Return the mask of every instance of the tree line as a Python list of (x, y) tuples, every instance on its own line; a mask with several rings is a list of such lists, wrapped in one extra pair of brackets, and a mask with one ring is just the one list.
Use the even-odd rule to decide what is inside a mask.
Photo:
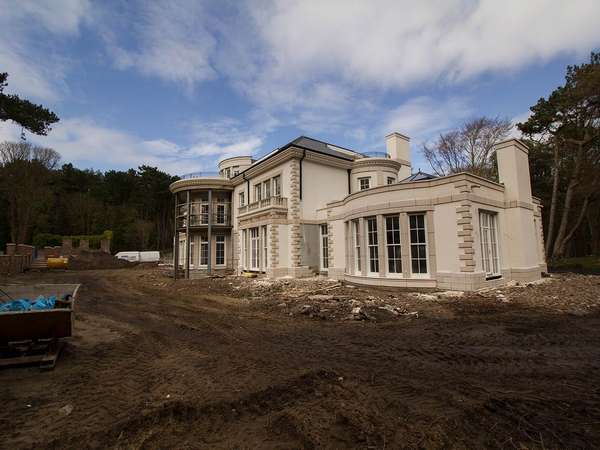
[(38, 135), (46, 135), (59, 120), (57, 115), (41, 105), (37, 105), (14, 94), (6, 94), (4, 90), (8, 83), (8, 73), (0, 73), (0, 121), (12, 121), (22, 127), (22, 142), (0, 142), (0, 212), (0, 249), (8, 242), (21, 243), (32, 243), (35, 235), (50, 233), (58, 235), (92, 235), (101, 234), (106, 230), (112, 231), (113, 239), (112, 246), (114, 251), (125, 250), (170, 249), (173, 232), (174, 201), (168, 187), (176, 178), (153, 167), (143, 166), (125, 171), (110, 170), (105, 172), (78, 169), (69, 163), (60, 166), (60, 155), (56, 150), (33, 145), (25, 140), (25, 130)]
[(8, 213), (0, 216), (0, 246), (6, 242), (31, 243), (36, 235), (42, 233), (73, 235), (102, 234), (104, 230), (111, 230), (113, 234), (113, 251), (124, 250), (168, 249), (172, 246), (174, 203), (168, 187), (176, 178), (153, 167), (143, 166), (125, 171), (110, 170), (105, 172), (78, 169), (69, 163), (59, 166), (60, 155), (55, 150), (35, 146), (27, 142), (5, 142), (0, 144), (0, 208)]

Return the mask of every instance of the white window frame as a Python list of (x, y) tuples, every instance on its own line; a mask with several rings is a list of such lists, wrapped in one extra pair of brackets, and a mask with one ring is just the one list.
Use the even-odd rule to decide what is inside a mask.
[(187, 248), (185, 239), (180, 239), (179, 242), (179, 251), (178, 255), (179, 261), (179, 266), (184, 267), (185, 267), (186, 253)]
[(262, 183), (258, 183), (254, 185), (254, 196), (255, 196), (254, 200), (255, 202), (259, 202), (262, 198)]
[[(199, 252), (198, 267), (205, 268), (208, 266), (208, 257), (209, 259), (208, 250), (208, 238), (205, 234), (200, 234), (200, 245)], [(203, 264), (203, 255), (206, 261), (207, 262)]]
[(354, 273), (358, 275), (362, 275), (361, 264), (361, 242), (360, 223), (358, 219), (356, 219), (351, 221), (352, 231), (352, 237), (354, 253)]
[(320, 251), (319, 259), (320, 263), (320, 271), (327, 272), (329, 267), (329, 254), (328, 241), (329, 243), (328, 234), (328, 224), (319, 224), (320, 236), (320, 243), (319, 247)]
[[(215, 220), (215, 224), (219, 225), (223, 225), (226, 224), (227, 220), (227, 211), (226, 204), (222, 202), (218, 202), (217, 204), (216, 202)], [(219, 210), (222, 206), (222, 221), (219, 221), (220, 215)]]
[(242, 246), (241, 251), (242, 255), (242, 269), (247, 270), (249, 266), (248, 251), (248, 233), (247, 229), (243, 229), (241, 233), (241, 240)]
[(271, 181), (270, 179), (262, 182), (263, 188), (263, 199), (269, 199), (271, 196)]
[[(371, 177), (359, 177), (358, 180), (358, 187), (359, 191), (362, 191), (370, 188), (371, 186)], [(363, 187), (363, 182), (366, 182), (366, 187)]]
[[(365, 229), (367, 240), (367, 274), (371, 276), (379, 275), (380, 268), (379, 257), (379, 242), (377, 218), (375, 215), (364, 219), (365, 223)], [(376, 266), (376, 270), (372, 270), (371, 262)], [(370, 228), (373, 223), (374, 225), (374, 229)]]
[(272, 178), (273, 188), (273, 196), (276, 197), (280, 197), (281, 195), (281, 177), (282, 176), (278, 175)]
[(486, 279), (491, 279), (501, 277), (501, 272), (500, 257), (498, 239), (498, 213), (491, 211), (479, 210), (480, 236), (482, 269), (486, 276)]
[(250, 270), (256, 271), (260, 271), (260, 238), (259, 227), (250, 228)]
[[(427, 217), (426, 213), (413, 213), (407, 215), (408, 223), (409, 245), (410, 267), (409, 266), (411, 277), (414, 278), (429, 278), (430, 274), (430, 262), (428, 244), (429, 244), (427, 236)], [(422, 273), (417, 273), (413, 271), (413, 257), (412, 250), (413, 246), (418, 246), (423, 244), (425, 247), (425, 256), (424, 261), (426, 265), (427, 271)], [(412, 237), (411, 216), (423, 216), (423, 227), (422, 229), (424, 233), (425, 241), (424, 243), (420, 242), (413, 242)], [(423, 258), (418, 257), (417, 260), (423, 260)], [(419, 230), (422, 228), (419, 227), (414, 230)]]
[(238, 196), (239, 200), (239, 206), (245, 206), (245, 191), (241, 191), (243, 192), (239, 192)]
[[(215, 266), (225, 266), (227, 262), (226, 251), (226, 240), (225, 235), (221, 234), (217, 234), (216, 236), (215, 234)], [(222, 247), (223, 262), (221, 263), (218, 262), (219, 248), (220, 244)]]
[(208, 223), (209, 210), (209, 206), (208, 202), (202, 202), (200, 206), (200, 219), (199, 223), (203, 225), (209, 224)]
[[(402, 245), (401, 242), (401, 219), (399, 215), (392, 215), (388, 216), (384, 216), (385, 224), (385, 234), (384, 232), (386, 251), (385, 257), (386, 261), (386, 274), (391, 277), (403, 277)], [(396, 258), (391, 258), (394, 260), (398, 260), (399, 267), (399, 271), (395, 272), (390, 272), (390, 252), (393, 250), (398, 252)], [(397, 221), (397, 228), (395, 227), (390, 228), (388, 219)], [(390, 232), (394, 235), (397, 231), (397, 237), (395, 235), (393, 241), (395, 242), (390, 242), (389, 237)]]

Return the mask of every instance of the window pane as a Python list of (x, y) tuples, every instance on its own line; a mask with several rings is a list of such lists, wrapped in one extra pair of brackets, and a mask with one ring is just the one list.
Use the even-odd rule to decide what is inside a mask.
[(416, 216), (412, 215), (410, 217), (410, 225), (411, 229), (414, 228), (416, 228), (417, 225), (416, 220)]
[(417, 230), (411, 229), (410, 232), (410, 241), (414, 243), (419, 242), (418, 238), (418, 234)]
[(416, 246), (411, 246), (411, 257), (414, 259), (418, 259), (419, 256), (418, 251), (418, 247)]

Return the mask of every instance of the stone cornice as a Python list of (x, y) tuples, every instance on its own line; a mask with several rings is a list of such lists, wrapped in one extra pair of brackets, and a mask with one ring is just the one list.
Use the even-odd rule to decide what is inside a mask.
[(396, 160), (384, 158), (361, 158), (363, 159), (358, 159), (353, 162), (353, 171), (365, 171), (362, 169), (373, 169), (375, 170), (382, 167), (389, 168), (397, 171), (401, 168), (402, 164), (401, 162)]
[(223, 190), (232, 190), (233, 186), (230, 180), (220, 177), (200, 177), (196, 178), (183, 179), (173, 182), (169, 187), (170, 191), (174, 193), (186, 190), (222, 189)]

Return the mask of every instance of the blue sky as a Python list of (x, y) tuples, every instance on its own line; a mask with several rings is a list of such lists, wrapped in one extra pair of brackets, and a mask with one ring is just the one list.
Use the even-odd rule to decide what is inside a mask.
[[(414, 169), (429, 169), (419, 150), (423, 143), (477, 115), (500, 116), (516, 121), (526, 119), (530, 105), (562, 83), (566, 65), (587, 61), (591, 50), (600, 48), (599, 0), (420, 1), (332, 1), (293, 0), (230, 1), (172, 0), (166, 1), (0, 0), (0, 71), (10, 73), (8, 90), (52, 108), (62, 119), (46, 137), (27, 135), (29, 141), (56, 149), (64, 160), (82, 168), (121, 169), (149, 164), (174, 174), (214, 169), (219, 158), (242, 154), (261, 155), (303, 134), (360, 151), (383, 150), (385, 134), (395, 130), (411, 137)], [(18, 139), (21, 129), (4, 122), (0, 126), (0, 141)]]

